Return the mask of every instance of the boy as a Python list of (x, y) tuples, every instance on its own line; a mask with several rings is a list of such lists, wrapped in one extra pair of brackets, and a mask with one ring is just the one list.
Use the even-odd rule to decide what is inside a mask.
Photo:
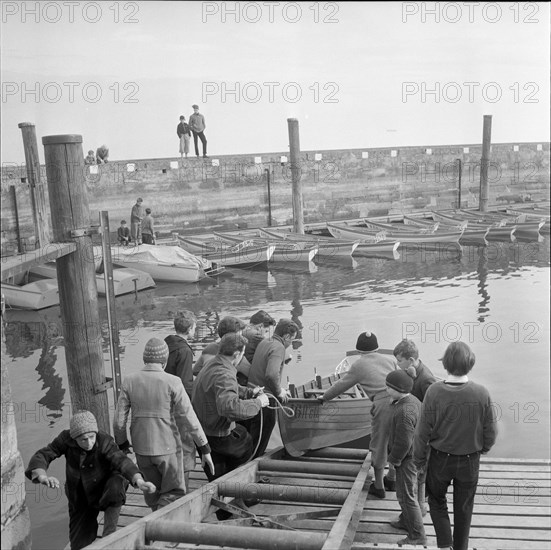
[(145, 214), (146, 214), (141, 223), (142, 244), (155, 245), (154, 232), (154, 221), (151, 215), (151, 208), (145, 208)]
[(120, 225), (118, 229), (118, 238), (119, 244), (123, 246), (127, 246), (130, 242), (131, 241), (130, 230), (127, 226), (125, 220), (121, 220)]
[(86, 165), (96, 165), (96, 157), (94, 154), (93, 150), (89, 150), (87, 156), (86, 158), (85, 156), (84, 163)]
[(180, 141), (179, 150), (182, 159), (184, 153), (186, 158), (188, 157), (191, 134), (189, 125), (185, 121), (185, 117), (180, 115), (180, 121), (177, 127), (177, 134)]
[[(174, 321), (174, 325), (176, 334), (167, 336), (164, 340), (168, 346), (169, 352), (168, 360), (165, 368), (165, 372), (176, 376), (181, 379), (188, 396), (191, 400), (193, 384), (193, 360), (194, 354), (188, 342), (193, 336), (195, 332), (197, 321), (195, 315), (190, 311), (185, 310), (178, 313)], [(195, 469), (196, 455), (194, 442), (190, 434), (186, 434), (186, 437), (182, 438), (182, 447), (184, 470), (184, 478), (187, 490), (189, 486), (189, 476), (191, 471)]]
[[(426, 483), (430, 513), (435, 530), (438, 548), (452, 548), (456, 550), (466, 550), (468, 546), (471, 521), (479, 475), (480, 455), (488, 452), (495, 443), (497, 435), (497, 421), (489, 392), (485, 387), (470, 380), (467, 376), (475, 364), (475, 355), (466, 343), (458, 341), (449, 344), (442, 359), (443, 365), (448, 374), (446, 380), (436, 382), (428, 388), (422, 407), (421, 417), (416, 429), (414, 445), (414, 460), (419, 470), (427, 468)], [(447, 490), (452, 481), (454, 518), (453, 535), (448, 511)]]
[[(408, 339), (404, 339), (394, 347), (393, 353), (396, 358), (399, 367), (413, 378), (413, 387), (411, 391), (412, 395), (418, 398), (420, 402), (423, 402), (425, 394), (430, 385), (437, 381), (431, 371), (424, 364), (419, 358), (419, 351), (414, 341)], [(426, 470), (419, 473), (418, 480), (418, 500), (423, 517), (427, 514), (427, 508), (425, 502), (425, 492)], [(386, 485), (386, 477), (384, 480)]]
[(168, 344), (157, 338), (151, 338), (146, 344), (143, 355), (144, 368), (138, 372), (127, 376), (123, 383), (114, 418), (114, 429), (115, 439), (120, 447), (128, 447), (126, 427), (131, 409), (132, 413), (130, 432), (138, 465), (147, 479), (153, 481), (159, 490), (154, 494), (145, 496), (146, 503), (154, 511), (164, 506), (186, 494), (180, 452), (180, 438), (185, 439), (188, 432), (198, 446), (202, 457), (202, 464), (214, 470), (207, 438), (192, 407), (181, 380), (177, 377), (163, 372), (169, 355)]
[(389, 523), (393, 528), (408, 530), (408, 536), (396, 544), (422, 545), (426, 544), (426, 538), (421, 511), (417, 498), (417, 471), (413, 461), (413, 441), (415, 430), (420, 414), (421, 402), (410, 393), (413, 386), (413, 380), (405, 371), (397, 370), (388, 374), (386, 378), (387, 391), (391, 399), (391, 418), (388, 445), (388, 462), (394, 466), (396, 471), (396, 496), (401, 508), (401, 513), (397, 521)]
[(69, 534), (71, 550), (79, 550), (90, 544), (96, 539), (98, 528), (97, 517), (100, 511), (104, 511), (104, 523), (103, 538), (116, 530), (120, 510), (125, 501), (128, 481), (145, 493), (153, 493), (157, 490), (154, 484), (145, 481), (135, 464), (119, 449), (110, 435), (98, 430), (97, 421), (90, 411), (78, 411), (70, 420), (70, 428), (61, 432), (49, 445), (39, 450), (32, 456), (25, 474), (34, 483), (40, 483), (53, 488), (59, 488), (60, 483), (57, 478), (47, 475), (46, 471), (53, 460), (62, 456), (66, 457), (66, 483), (65, 490), (69, 503)]

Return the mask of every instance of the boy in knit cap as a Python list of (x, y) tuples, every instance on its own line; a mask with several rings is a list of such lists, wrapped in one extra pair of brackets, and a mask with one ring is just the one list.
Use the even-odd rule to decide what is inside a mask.
[[(413, 379), (413, 386), (411, 392), (421, 402), (423, 402), (426, 391), (436, 380), (432, 372), (424, 364), (419, 358), (419, 352), (417, 346), (414, 341), (408, 339), (404, 339), (394, 347), (393, 353), (396, 358), (399, 367)], [(425, 492), (426, 470), (423, 470), (418, 477), (418, 500), (423, 517), (426, 515), (427, 511), (425, 500)]]
[(104, 511), (104, 521), (103, 538), (115, 531), (121, 507), (125, 502), (128, 481), (145, 493), (153, 493), (157, 490), (153, 484), (145, 481), (135, 464), (119, 449), (110, 435), (98, 430), (97, 421), (90, 411), (79, 411), (72, 416), (69, 430), (65, 430), (48, 445), (35, 453), (31, 458), (25, 474), (34, 483), (40, 483), (53, 488), (59, 488), (60, 483), (57, 478), (47, 475), (48, 466), (54, 460), (62, 456), (66, 457), (66, 483), (65, 490), (69, 503), (69, 534), (71, 550), (78, 550), (90, 544), (96, 539), (98, 528), (97, 518), (100, 511)]
[(396, 468), (396, 496), (401, 508), (401, 513), (398, 520), (390, 523), (393, 528), (408, 530), (408, 537), (397, 542), (399, 544), (426, 545), (426, 538), (421, 511), (417, 498), (417, 471), (413, 462), (413, 441), (415, 430), (420, 414), (421, 402), (410, 393), (413, 386), (413, 380), (405, 371), (397, 370), (388, 374), (386, 378), (387, 391), (391, 399), (391, 417), (388, 446), (388, 462)]
[(137, 462), (146, 479), (154, 483), (158, 489), (154, 495), (145, 495), (146, 503), (155, 511), (186, 494), (186, 490), (182, 465), (180, 437), (185, 439), (189, 432), (201, 454), (203, 466), (214, 472), (208, 441), (196, 415), (180, 378), (163, 371), (169, 357), (169, 349), (165, 342), (157, 338), (151, 338), (146, 344), (143, 355), (144, 366), (142, 370), (129, 376), (124, 380), (118, 402), (114, 420), (114, 429), (115, 439), (121, 448), (129, 447), (126, 428), (130, 411), (132, 412), (130, 428), (130, 434)]
[(336, 397), (351, 388), (356, 384), (360, 384), (373, 403), (371, 410), (371, 417), (372, 431), (370, 441), (371, 460), (374, 473), (374, 480), (367, 492), (378, 498), (385, 498), (385, 484), (390, 483), (394, 484), (395, 474), (393, 467), (389, 466), (388, 480), (384, 479), (384, 469), (387, 463), (387, 451), (390, 416), (390, 404), (386, 390), (386, 375), (397, 369), (396, 361), (393, 356), (377, 353), (379, 347), (376, 335), (370, 332), (363, 332), (358, 336), (356, 348), (360, 356), (352, 365), (345, 375), (321, 396), (318, 399), (323, 403)]

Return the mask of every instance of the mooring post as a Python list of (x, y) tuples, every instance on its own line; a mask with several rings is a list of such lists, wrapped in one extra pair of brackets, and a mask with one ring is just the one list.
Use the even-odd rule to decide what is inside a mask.
[(290, 160), (292, 179), (292, 193), (293, 215), (293, 228), (294, 232), (304, 234), (303, 205), (301, 183), (301, 161), (300, 156), (299, 127), (298, 120), (294, 118), (287, 119), (289, 136)]
[(56, 135), (42, 137), (45, 153), (46, 168), (54, 242), (71, 241), (76, 243), (76, 251), (56, 260), (61, 313), (64, 327), (65, 351), (72, 410), (88, 409), (96, 416), (100, 430), (110, 433), (107, 388), (104, 369), (102, 343), (102, 335), (99, 316), (96, 277), (91, 235), (94, 231), (90, 226), (88, 199), (84, 178), (84, 166), (81, 135)]
[(458, 209), (461, 209), (462, 191), (462, 161), (461, 159), (457, 159), (458, 173)]
[(20, 225), (18, 208), (16, 192), (16, 189), (14, 185), (10, 185), (9, 189), (10, 193), (10, 196), (12, 200), (14, 216), (16, 237), (17, 241), (17, 246), (18, 254), (22, 254), (26, 252), (23, 248), (20, 229)]
[(491, 133), (492, 115), (483, 115), (483, 135), (482, 152), (480, 172), (479, 211), (483, 212), (487, 211), (489, 191), (488, 184), (488, 172), (490, 159), (491, 137)]
[(29, 122), (24, 122), (17, 124), (22, 132), (27, 175), (30, 192), (32, 212), (36, 238), (40, 247), (46, 246), (50, 241), (49, 229), (50, 225), (46, 204), (44, 188), (41, 178), (40, 163), (39, 159), (35, 125)]

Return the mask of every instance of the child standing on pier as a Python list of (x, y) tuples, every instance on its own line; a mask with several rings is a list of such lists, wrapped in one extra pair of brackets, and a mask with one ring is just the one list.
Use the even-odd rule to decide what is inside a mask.
[(410, 393), (413, 387), (413, 379), (402, 370), (397, 370), (388, 374), (386, 378), (387, 391), (391, 398), (391, 417), (388, 446), (388, 462), (394, 466), (396, 471), (396, 495), (401, 508), (401, 513), (397, 521), (390, 523), (393, 528), (408, 530), (408, 536), (397, 543), (401, 544), (422, 545), (426, 544), (426, 538), (421, 511), (417, 498), (417, 471), (413, 463), (413, 442), (415, 430), (420, 414), (421, 402)]

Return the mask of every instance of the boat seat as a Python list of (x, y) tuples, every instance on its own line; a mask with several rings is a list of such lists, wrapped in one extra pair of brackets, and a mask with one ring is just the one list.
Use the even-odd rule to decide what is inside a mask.
[[(319, 395), (324, 394), (326, 390), (317, 390), (311, 389), (313, 390), (305, 390), (304, 393), (305, 397), (309, 396), (310, 395)], [(347, 391), (342, 393), (338, 395), (347, 395), (355, 397), (357, 396), (357, 393), (352, 391)]]

